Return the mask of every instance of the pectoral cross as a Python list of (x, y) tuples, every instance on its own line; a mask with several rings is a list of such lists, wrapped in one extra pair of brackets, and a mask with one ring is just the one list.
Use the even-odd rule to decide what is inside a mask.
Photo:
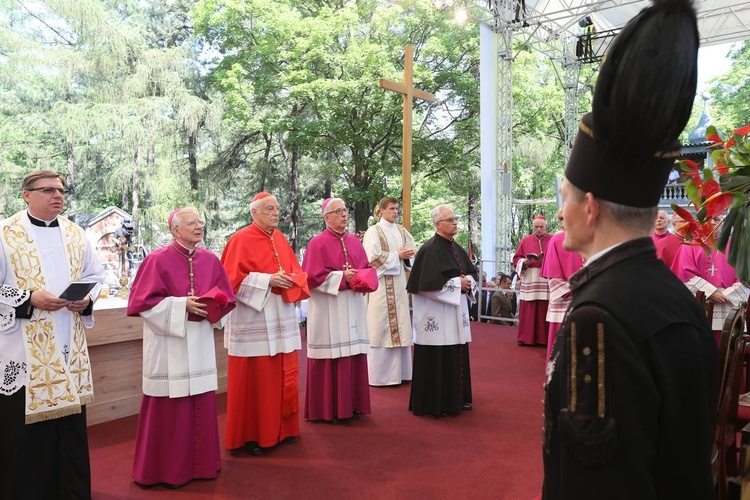
[(715, 272), (719, 269), (717, 268), (716, 268), (713, 262), (711, 262), (711, 266), (708, 270), (711, 272), (711, 276), (715, 276)]
[(410, 231), (411, 193), (412, 140), (412, 98), (418, 98), (431, 103), (436, 99), (434, 95), (418, 89), (413, 86), (413, 47), (406, 45), (404, 63), (404, 82), (400, 83), (381, 78), (379, 87), (403, 94), (402, 176), (403, 199), (402, 204), (402, 225)]

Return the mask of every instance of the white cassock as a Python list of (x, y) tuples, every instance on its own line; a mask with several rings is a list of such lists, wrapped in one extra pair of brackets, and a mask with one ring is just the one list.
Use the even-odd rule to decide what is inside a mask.
[[(414, 343), (421, 345), (439, 346), (465, 344), (471, 341), (468, 303), (461, 291), (461, 284), (459, 276), (448, 281), (440, 291), (421, 292), (412, 296), (414, 312), (414, 324), (413, 337)], [(467, 276), (471, 282), (471, 290), (465, 294), (469, 301), (475, 302), (477, 283), (471, 276)]]
[(412, 235), (402, 226), (381, 219), (376, 225), (369, 228), (364, 236), (363, 245), (370, 263), (377, 272), (379, 280), (378, 290), (367, 295), (367, 321), (370, 338), (370, 351), (368, 355), (368, 369), (370, 386), (396, 385), (412, 378), (411, 325), (408, 294), (406, 290), (407, 276), (406, 272), (411, 269), (411, 259), (406, 261), (399, 258), (398, 250), (402, 248), (417, 249)]
[(307, 356), (311, 359), (334, 359), (369, 353), (369, 337), (367, 327), (364, 295), (350, 290), (338, 290), (343, 276), (343, 271), (332, 271), (321, 285), (311, 290), (311, 295), (308, 301), (308, 324), (316, 326), (307, 331)]

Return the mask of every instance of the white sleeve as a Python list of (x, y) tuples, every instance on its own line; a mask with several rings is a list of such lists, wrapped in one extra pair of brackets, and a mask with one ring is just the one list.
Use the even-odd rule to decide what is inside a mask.
[(398, 256), (398, 252), (389, 252), (389, 256), (382, 266), (377, 269), (378, 275), (393, 276), (399, 275), (401, 271), (402, 261)]
[(16, 319), (16, 308), (27, 301), (31, 293), (29, 290), (20, 289), (6, 285), (0, 285), (0, 332), (7, 334), (13, 333), (19, 328)]
[(173, 337), (184, 338), (186, 334), (187, 318), (187, 297), (167, 297), (153, 308), (149, 310), (141, 312), (140, 315), (143, 319), (150, 327), (155, 334), (160, 335)]
[(344, 271), (332, 271), (326, 278), (326, 279), (320, 286), (315, 289), (316, 290), (326, 294), (331, 295), (337, 296), (339, 293), (339, 288), (342, 280), (344, 276)]
[[(93, 249), (90, 242), (86, 238), (85, 243), (85, 248), (83, 268), (81, 279), (83, 281), (92, 281), (97, 283), (88, 294), (93, 306), (99, 298), (101, 290), (106, 279), (106, 272), (100, 262)], [(92, 314), (87, 316), (81, 316), (85, 327), (91, 329), (94, 325), (94, 312), (92, 307)]]
[(698, 276), (694, 276), (694, 277), (684, 283), (693, 295), (699, 291), (704, 292), (706, 298), (709, 298), (717, 289), (717, 288), (704, 279)]
[(461, 283), (459, 277), (454, 277), (443, 286), (442, 290), (436, 291), (432, 291), (420, 292), (420, 294), (432, 300), (439, 302), (457, 306), (460, 304), (461, 296)]
[[(465, 276), (470, 280), (471, 286), (470, 290), (466, 293), (468, 300), (469, 304), (472, 305), (477, 302), (478, 298), (478, 284), (471, 275)], [(460, 278), (459, 280), (459, 288), (460, 286)]]
[(738, 281), (733, 285), (723, 290), (722, 293), (730, 300), (732, 304), (736, 306), (742, 301), (747, 301), (748, 297), (748, 289)]
[(560, 278), (548, 278), (548, 284), (550, 296), (550, 302), (557, 302), (564, 298), (570, 294), (570, 289), (568, 281)]
[(243, 279), (235, 298), (240, 302), (257, 311), (261, 311), (267, 302), (271, 292), (270, 281), (271, 274), (251, 272)]

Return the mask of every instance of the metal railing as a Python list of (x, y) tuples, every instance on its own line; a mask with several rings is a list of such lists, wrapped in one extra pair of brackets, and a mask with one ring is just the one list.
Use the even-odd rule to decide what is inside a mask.
[[(504, 317), (492, 316), (490, 307), (492, 295), (496, 292), (500, 292), (514, 295), (516, 315), (518, 310), (518, 301), (520, 290), (515, 288), (503, 289), (496, 287), (490, 287), (482, 286), (481, 283), (478, 289), (477, 314), (477, 320), (480, 322), (498, 320), (514, 323), (514, 325), (518, 323), (518, 317)], [(493, 270), (498, 268), (499, 261), (489, 260), (482, 260), (478, 262), (480, 282), (486, 267)], [(494, 278), (501, 273), (493, 272), (491, 277), (488, 272), (488, 280)]]

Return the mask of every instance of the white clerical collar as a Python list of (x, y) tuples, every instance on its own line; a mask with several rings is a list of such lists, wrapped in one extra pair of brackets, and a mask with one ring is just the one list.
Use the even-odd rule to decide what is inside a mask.
[(397, 224), (396, 223), (392, 223), (382, 218), (381, 218), (379, 222), (382, 226), (389, 228), (396, 228)]
[(192, 255), (195, 251), (197, 247), (197, 245), (192, 248), (190, 248), (182, 244), (178, 241), (175, 238), (174, 243), (176, 243), (181, 247), (187, 251), (189, 255)]
[(56, 227), (60, 225), (56, 217), (50, 220), (46, 220), (33, 216), (27, 209), (27, 214), (30, 221), (33, 225), (43, 227)]
[(584, 261), (584, 267), (587, 266), (597, 259), (601, 257), (615, 248), (625, 242), (621, 242), (606, 248), (594, 254)]

